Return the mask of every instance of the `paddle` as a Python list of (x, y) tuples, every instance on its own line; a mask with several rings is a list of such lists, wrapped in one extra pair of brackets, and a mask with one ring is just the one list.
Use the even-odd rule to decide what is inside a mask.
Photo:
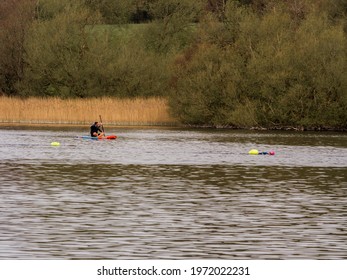
[(107, 136), (105, 134), (103, 123), (102, 120), (101, 115), (99, 115), (100, 121), (102, 124), (101, 129), (102, 127), (103, 136)]

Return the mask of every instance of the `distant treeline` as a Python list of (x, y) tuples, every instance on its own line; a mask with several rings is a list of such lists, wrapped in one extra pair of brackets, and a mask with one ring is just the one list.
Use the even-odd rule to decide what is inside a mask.
[(183, 123), (191, 125), (226, 127), (246, 127), (320, 129), (347, 129), (347, 0), (122, 0), (0, 0), (0, 91), (5, 95), (23, 97), (29, 96), (71, 98), (114, 97), (118, 98), (147, 97), (167, 97), (171, 113)]

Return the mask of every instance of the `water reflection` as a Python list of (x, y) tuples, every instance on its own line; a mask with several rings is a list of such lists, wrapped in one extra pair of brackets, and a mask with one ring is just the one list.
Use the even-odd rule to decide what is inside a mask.
[(2, 180), (0, 192), (0, 238), (0, 258), (7, 258), (122, 259), (140, 259), (153, 258), (157, 259), (212, 258), (244, 259), (251, 258), (264, 259), (317, 258), (339, 259), (347, 257), (347, 203), (347, 191), (346, 168), (261, 166), (226, 165), (134, 164), (105, 164), (23, 163), (7, 162), (0, 164)]

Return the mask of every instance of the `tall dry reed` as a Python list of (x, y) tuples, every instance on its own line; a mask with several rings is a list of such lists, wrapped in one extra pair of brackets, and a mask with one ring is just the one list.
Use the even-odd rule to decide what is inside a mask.
[(100, 114), (105, 124), (124, 125), (171, 125), (176, 124), (176, 120), (169, 115), (168, 110), (167, 102), (165, 98), (154, 98), (144, 99), (140, 98), (132, 99), (101, 98), (81, 99), (38, 98), (19, 99), (11, 97), (0, 96), (0, 122), (21, 123), (29, 123), (78, 124), (88, 124), (99, 119)]

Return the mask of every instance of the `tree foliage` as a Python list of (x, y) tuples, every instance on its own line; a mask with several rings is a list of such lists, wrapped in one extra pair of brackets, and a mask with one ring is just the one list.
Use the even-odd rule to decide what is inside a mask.
[(25, 49), (24, 47), (27, 30), (27, 26), (30, 26), (34, 16), (35, 10), (34, 11), (35, 4), (34, 0), (2, 0), (0, 3), (0, 42), (1, 40), (0, 49), (0, 92), (3, 92), (12, 95), (16, 94), (16, 90), (15, 86), (17, 82), (23, 78)]
[(93, 10), (96, 10), (100, 12), (103, 18), (103, 22), (107, 24), (123, 24), (128, 23), (133, 20), (136, 23), (148, 21), (149, 15), (145, 5), (143, 2), (145, 1), (133, 0), (124, 1), (104, 0), (85, 0), (85, 4)]
[(173, 113), (184, 122), (192, 124), (205, 124), (215, 126), (227, 126), (248, 127), (252, 126), (273, 127), (285, 127), (289, 126), (314, 128), (323, 127), (346, 127), (347, 97), (346, 34), (340, 21), (332, 21), (328, 13), (319, 13), (313, 9), (300, 19), (292, 17), (286, 6), (273, 4), (272, 9), (262, 14), (255, 12), (251, 6), (245, 6), (237, 1), (229, 1), (224, 12), (224, 21), (217, 21), (212, 15), (207, 19), (199, 32), (201, 41), (194, 50), (188, 49), (185, 55), (177, 57), (176, 76), (171, 99)]
[(0, 4), (0, 90), (8, 95), (29, 96), (56, 96), (67, 98), (103, 96), (132, 97), (168, 96), (172, 113), (184, 123), (198, 125), (245, 127), (260, 127), (347, 128), (347, 0), (197, 0), (123, 0), (119, 1), (103, 0), (2, 0)]
[(19, 85), (20, 95), (59, 96), (63, 97), (76, 96), (83, 97), (87, 95), (86, 88), (89, 79), (92, 75), (92, 66), (85, 63), (89, 54), (88, 45), (88, 25), (97, 21), (97, 15), (82, 6), (77, 0), (74, 4), (61, 6), (58, 3), (59, 9), (53, 9), (53, 12), (40, 11), (40, 14), (47, 15), (33, 23), (27, 35), (25, 47), (27, 53), (24, 57), (27, 66), (24, 71), (24, 75), (22, 80)]

